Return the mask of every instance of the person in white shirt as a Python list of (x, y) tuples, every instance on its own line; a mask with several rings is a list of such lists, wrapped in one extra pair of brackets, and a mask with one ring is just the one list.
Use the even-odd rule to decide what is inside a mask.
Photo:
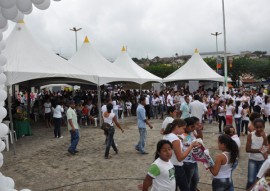
[(64, 112), (63, 105), (61, 103), (57, 103), (55, 107), (52, 108), (53, 112), (54, 126), (55, 126), (54, 129), (54, 134), (55, 138), (63, 138), (63, 136), (61, 136), (61, 128), (62, 116), (62, 112)]
[(173, 101), (174, 91), (172, 90), (171, 89), (170, 94), (167, 95), (167, 99), (166, 100), (167, 104), (167, 108), (170, 107), (174, 107), (174, 105), (175, 105)]
[(127, 116), (131, 116), (131, 110), (132, 104), (129, 99), (128, 99), (125, 104), (126, 106), (127, 112)]
[(235, 122), (237, 134), (240, 138), (241, 129), (242, 121), (243, 109), (241, 105), (241, 101), (237, 100), (239, 101), (236, 101), (236, 103), (234, 115)]
[(268, 118), (269, 124), (270, 126), (270, 98), (269, 96), (265, 96), (265, 98), (264, 102), (262, 106), (262, 107), (263, 118), (266, 122)]
[(51, 128), (51, 110), (52, 106), (49, 98), (47, 98), (46, 101), (43, 106), (44, 107), (45, 119), (46, 124), (46, 128)]
[(206, 111), (207, 113), (207, 109), (206, 107), (203, 103), (199, 101), (199, 95), (195, 95), (194, 97), (194, 101), (189, 104), (190, 108), (191, 115), (190, 115), (191, 117), (194, 116), (198, 118), (199, 118), (200, 122), (202, 122), (202, 118), (205, 113)]
[(158, 110), (160, 102), (159, 96), (155, 93), (153, 96), (152, 100), (153, 112), (153, 118), (159, 119), (158, 118)]
[(166, 140), (160, 140), (157, 144), (157, 148), (155, 156), (155, 160), (151, 165), (145, 178), (143, 184), (139, 185), (138, 188), (144, 191), (148, 191), (150, 186), (152, 186), (152, 191), (174, 191), (176, 188), (175, 173), (175, 169), (173, 165), (170, 160), (173, 151), (172, 148), (172, 144), (170, 141)]
[(254, 112), (262, 113), (261, 112), (261, 107), (263, 102), (262, 97), (262, 93), (258, 93), (257, 97), (256, 95), (254, 102), (255, 100), (254, 106), (254, 110), (253, 108)]
[(150, 100), (150, 96), (147, 94), (146, 93), (145, 100), (145, 105), (146, 115), (149, 121), (151, 117), (151, 113), (150, 109), (151, 111)]
[(233, 100), (231, 99), (227, 101), (226, 112), (226, 125), (232, 125), (233, 121), (234, 109), (233, 104)]
[(219, 103), (218, 107), (218, 111), (219, 125), (219, 133), (222, 133), (222, 128), (221, 130), (222, 123), (223, 121), (223, 128), (226, 124), (225, 113), (225, 108), (226, 110), (225, 106), (225, 102), (221, 100)]
[(159, 93), (160, 105), (160, 109), (159, 107), (160, 115), (161, 115), (160, 119), (163, 119), (164, 108), (165, 100), (163, 92), (162, 91)]
[(175, 108), (173, 107), (169, 107), (168, 110), (169, 116), (166, 117), (163, 122), (162, 125), (160, 132), (160, 134), (164, 135), (163, 134), (168, 124), (172, 123), (174, 119), (175, 118), (176, 118), (177, 113)]

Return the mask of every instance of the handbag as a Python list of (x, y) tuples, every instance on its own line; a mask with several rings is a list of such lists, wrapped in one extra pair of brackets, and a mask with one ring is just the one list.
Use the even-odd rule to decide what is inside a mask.
[(110, 125), (109, 124), (104, 122), (101, 126), (101, 129), (105, 131), (109, 129)]

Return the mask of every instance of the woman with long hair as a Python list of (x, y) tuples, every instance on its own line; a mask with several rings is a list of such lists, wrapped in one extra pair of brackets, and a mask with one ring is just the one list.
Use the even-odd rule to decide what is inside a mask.
[(223, 152), (216, 156), (215, 165), (209, 168), (210, 172), (214, 175), (212, 182), (212, 190), (215, 191), (226, 191), (230, 189), (231, 185), (231, 173), (233, 166), (237, 161), (239, 156), (239, 149), (236, 143), (229, 135), (223, 134), (218, 137), (218, 148)]
[(226, 124), (225, 114), (226, 110), (225, 103), (222, 99), (219, 103), (218, 107), (218, 111), (219, 125), (219, 133), (222, 133), (222, 128), (221, 130), (222, 123), (223, 121), (223, 128)]
[(233, 101), (232, 99), (229, 99), (227, 103), (226, 110), (226, 125), (232, 125), (233, 121), (234, 110)]
[(181, 139), (179, 139), (178, 135), (184, 134), (186, 126), (186, 122), (184, 120), (180, 119), (175, 119), (172, 123), (168, 124), (168, 125), (163, 133), (164, 135), (163, 139), (168, 140), (172, 143), (173, 147), (173, 152), (171, 160), (175, 168), (175, 174), (176, 184), (179, 189), (185, 191), (189, 191), (190, 189), (185, 172), (184, 168), (183, 167), (183, 161), (188, 155), (191, 152), (192, 148), (198, 146), (198, 144), (196, 141), (192, 142), (188, 148), (187, 147), (185, 151), (182, 151), (182, 143)]
[(234, 116), (236, 128), (237, 134), (239, 138), (240, 136), (241, 131), (242, 115), (242, 111), (243, 109), (241, 105), (241, 101), (236, 101), (235, 111)]

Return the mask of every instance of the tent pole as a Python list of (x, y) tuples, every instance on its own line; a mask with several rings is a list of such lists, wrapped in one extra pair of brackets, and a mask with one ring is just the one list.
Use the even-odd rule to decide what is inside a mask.
[(27, 117), (30, 118), (30, 114), (31, 102), (30, 95), (31, 89), (30, 85), (31, 86), (30, 80), (28, 81), (27, 92)]
[(14, 155), (16, 155), (16, 150), (15, 141), (13, 134), (14, 136), (13, 131), (14, 133), (13, 123), (12, 108), (11, 110), (12, 104), (10, 90), (10, 85), (8, 86), (7, 87), (8, 103), (8, 111), (10, 120), (10, 124), (12, 135), (13, 137), (12, 137), (14, 141), (13, 142), (13, 147)]
[(142, 93), (142, 84), (140, 84), (140, 96)]
[(98, 101), (99, 115), (99, 123), (100, 121), (99, 125), (101, 128), (101, 122), (102, 118), (101, 114), (102, 116), (101, 109), (101, 96), (100, 91), (99, 78), (98, 79), (97, 89), (98, 97)]

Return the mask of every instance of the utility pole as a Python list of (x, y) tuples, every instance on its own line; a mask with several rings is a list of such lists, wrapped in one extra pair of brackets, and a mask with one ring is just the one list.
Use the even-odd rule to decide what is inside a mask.
[[(217, 39), (218, 35), (221, 35), (223, 33), (216, 32), (214, 33), (212, 33), (210, 34), (216, 37), (216, 64), (218, 64), (218, 40)], [(218, 73), (218, 69), (217, 67), (217, 71)]]
[(222, 4), (223, 18), (223, 27), (224, 43), (224, 79), (223, 90), (225, 93), (225, 87), (227, 87), (227, 77), (228, 79), (227, 72), (227, 54), (226, 39), (226, 30), (225, 17), (225, 13), (224, 0), (222, 0)]
[(76, 51), (77, 53), (77, 31), (81, 30), (83, 28), (78, 28), (74, 27), (71, 29), (70, 30), (75, 32), (75, 39)]

